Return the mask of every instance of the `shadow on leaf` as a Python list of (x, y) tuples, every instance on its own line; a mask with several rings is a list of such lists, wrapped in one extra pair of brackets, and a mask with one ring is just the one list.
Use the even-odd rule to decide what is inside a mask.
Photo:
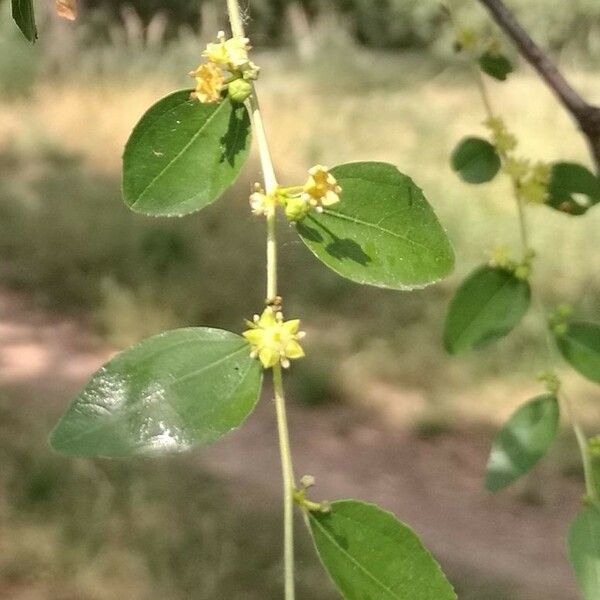
[(300, 234), (305, 238), (310, 241), (318, 243), (324, 243), (324, 237), (318, 230), (306, 224), (306, 221), (310, 219), (313, 223), (322, 229), (332, 240), (325, 247), (325, 251), (337, 260), (343, 260), (347, 259), (364, 266), (373, 260), (368, 256), (357, 242), (348, 238), (340, 238), (322, 224), (315, 221), (312, 217), (308, 217), (304, 222), (298, 224), (297, 227)]
[(222, 152), (219, 162), (222, 163), (227, 161), (230, 166), (234, 167), (236, 155), (243, 151), (246, 146), (247, 139), (250, 133), (250, 123), (246, 109), (243, 105), (234, 106), (234, 108), (231, 112), (228, 126), (226, 134), (221, 138)]

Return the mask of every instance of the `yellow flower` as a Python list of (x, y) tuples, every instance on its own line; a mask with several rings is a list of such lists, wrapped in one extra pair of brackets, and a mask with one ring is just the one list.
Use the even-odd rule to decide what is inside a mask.
[(301, 322), (297, 319), (284, 322), (282, 312), (275, 312), (271, 307), (267, 307), (260, 317), (255, 314), (253, 322), (247, 321), (249, 329), (242, 334), (252, 345), (251, 356), (258, 357), (264, 368), (270, 368), (280, 363), (285, 368), (289, 367), (289, 360), (303, 357), (305, 354), (298, 341), (304, 337), (304, 332), (297, 331)]
[(254, 186), (254, 193), (251, 194), (249, 200), (253, 214), (260, 216), (263, 215), (268, 216), (272, 215), (278, 202), (278, 198), (276, 194), (266, 194), (260, 184), (257, 182)]
[(213, 63), (221, 66), (233, 73), (242, 73), (246, 79), (256, 79), (259, 69), (249, 58), (248, 53), (251, 48), (248, 38), (239, 36), (227, 39), (224, 32), (220, 31), (218, 35), (218, 43), (209, 43), (202, 55)]
[(479, 37), (477, 33), (474, 29), (470, 28), (464, 28), (457, 32), (456, 37), (456, 44), (459, 50), (469, 50), (474, 49), (477, 45), (479, 41)]
[(497, 268), (506, 269), (510, 270), (514, 263), (511, 257), (511, 252), (509, 248), (505, 245), (501, 245), (494, 248), (491, 253), (489, 264), (492, 267)]
[(517, 139), (515, 135), (509, 132), (502, 118), (501, 117), (493, 116), (484, 121), (484, 125), (490, 130), (493, 142), (500, 153), (505, 153), (510, 152), (516, 148), (517, 144)]
[(197, 99), (202, 103), (208, 103), (219, 102), (221, 99), (221, 90), (224, 84), (224, 73), (218, 66), (212, 63), (206, 63), (199, 66), (196, 70), (191, 72), (189, 75), (196, 79), (196, 89), (191, 95), (191, 99)]
[(317, 165), (309, 170), (309, 177), (303, 188), (303, 199), (318, 211), (321, 212), (324, 207), (330, 206), (340, 201), (339, 195), (342, 191), (335, 178), (329, 171), (327, 167), (321, 165)]

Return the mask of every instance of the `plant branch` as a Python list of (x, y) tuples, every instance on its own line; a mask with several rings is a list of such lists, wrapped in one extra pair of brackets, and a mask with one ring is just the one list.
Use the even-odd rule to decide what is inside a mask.
[[(294, 528), (294, 501), (295, 483), (292, 460), (281, 364), (276, 364), (272, 369), (274, 397), (277, 419), (283, 486), (284, 510), (284, 580), (285, 600), (295, 600)], [(277, 189), (278, 185), (260, 108), (256, 86), (252, 84), (252, 92), (248, 101), (252, 122), (253, 131), (257, 142), (265, 189), (268, 195)], [(267, 216), (267, 303), (274, 302), (278, 295), (277, 280), (277, 252), (276, 219), (275, 211), (271, 211)], [(227, 0), (227, 7), (233, 35), (237, 37), (244, 37), (245, 33), (238, 0)]]
[(502, 0), (479, 0), (486, 7), (496, 22), (513, 41), (521, 54), (533, 67), (577, 123), (587, 141), (598, 172), (600, 173), (600, 107), (588, 103), (569, 83), (546, 53), (540, 48), (518, 21)]

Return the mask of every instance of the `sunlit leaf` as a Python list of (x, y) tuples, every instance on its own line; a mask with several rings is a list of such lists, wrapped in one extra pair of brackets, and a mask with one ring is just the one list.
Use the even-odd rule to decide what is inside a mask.
[(581, 374), (592, 381), (600, 383), (600, 324), (581, 322), (572, 322), (567, 324), (567, 328), (566, 332), (556, 335), (556, 341), (562, 355), (569, 364)]
[(582, 509), (573, 522), (570, 528), (567, 541), (569, 559), (573, 567), (581, 591), (585, 600), (598, 600), (600, 596), (600, 514), (597, 508), (590, 506)]
[(312, 213), (297, 225), (297, 230), (304, 242), (323, 263), (340, 275), (358, 283), (397, 289), (409, 289), (420, 288), (435, 282), (449, 274), (454, 266), (454, 253), (446, 234), (420, 189), (394, 166), (386, 163), (366, 162), (342, 165), (331, 170), (342, 188), (340, 202), (324, 210), (322, 214)]
[(496, 150), (493, 145), (484, 139), (473, 137), (469, 137), (462, 140), (456, 147), (451, 156), (451, 163), (453, 170), (457, 172), (464, 181), (474, 184), (479, 184), (491, 181), (496, 176), (500, 169), (501, 165), (501, 160)]
[(505, 81), (510, 73), (514, 71), (514, 68), (510, 60), (502, 54), (491, 52), (485, 52), (479, 59), (480, 68), (488, 75), (500, 81)]
[(37, 26), (36, 26), (33, 2), (32, 0), (12, 0), (12, 16), (19, 28), (27, 39), (31, 42), (35, 42), (38, 36)]
[(498, 433), (493, 443), (486, 471), (485, 485), (488, 490), (494, 492), (505, 488), (530, 470), (547, 452), (556, 437), (559, 425), (559, 405), (556, 396), (549, 394), (545, 394), (527, 402), (516, 411)]
[(333, 502), (329, 513), (310, 512), (308, 517), (311, 531), (320, 558), (331, 578), (346, 600), (456, 600), (456, 595), (437, 563), (414, 532), (406, 525), (397, 520), (394, 515), (373, 505), (351, 500)]
[(165, 97), (146, 112), (134, 129), (125, 149), (123, 171), (123, 193), (126, 204), (134, 211), (156, 216), (168, 216), (183, 215), (199, 210), (216, 200), (237, 178), (248, 156), (251, 138), (249, 114), (243, 104), (233, 103), (226, 98), (220, 103), (202, 104), (195, 100), (190, 100), (190, 91), (183, 90)]
[(553, 165), (548, 189), (548, 197), (547, 204), (551, 207), (563, 212), (574, 215), (580, 215), (586, 213), (588, 209), (600, 201), (600, 179), (585, 166), (575, 163), (562, 162)]
[(446, 319), (444, 333), (444, 346), (449, 353), (456, 354), (482, 347), (508, 334), (521, 320), (529, 308), (531, 293), (529, 283), (516, 277), (509, 271), (484, 265), (471, 273), (460, 286), (451, 302)]
[(212, 442), (240, 425), (253, 409), (259, 396), (262, 373), (258, 361), (250, 357), (250, 346), (241, 336), (221, 330), (205, 328), (186, 328), (166, 332), (148, 339), (120, 353), (95, 374), (77, 397), (52, 433), (51, 444), (54, 449), (65, 454), (87, 457), (121, 457), (137, 455), (156, 455), (183, 451), (195, 446)]

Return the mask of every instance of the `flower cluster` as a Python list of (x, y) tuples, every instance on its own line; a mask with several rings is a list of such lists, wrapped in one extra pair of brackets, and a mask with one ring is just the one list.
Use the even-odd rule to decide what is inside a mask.
[(512, 180), (519, 198), (526, 202), (534, 204), (542, 204), (546, 201), (551, 170), (550, 165), (541, 161), (533, 162), (523, 157), (515, 156), (514, 152), (518, 144), (516, 136), (509, 131), (502, 118), (495, 116), (486, 120), (484, 124), (490, 131), (492, 142), (503, 160), (503, 170)]
[(313, 209), (318, 212), (322, 212), (324, 208), (339, 203), (342, 190), (334, 176), (330, 172), (328, 168), (322, 165), (316, 165), (309, 170), (307, 182), (302, 186), (284, 188), (280, 187), (267, 195), (258, 182), (254, 188), (254, 192), (250, 197), (250, 204), (253, 214), (270, 216), (278, 205), (284, 208), (286, 216), (291, 223), (300, 221)]
[(517, 279), (526, 280), (530, 277), (535, 251), (532, 249), (527, 249), (520, 261), (514, 260), (511, 255), (510, 251), (507, 246), (502, 245), (497, 247), (492, 251), (489, 264), (492, 267), (505, 270), (513, 274)]
[(251, 356), (258, 358), (265, 369), (280, 364), (285, 368), (289, 367), (290, 359), (298, 359), (305, 355), (299, 341), (306, 335), (298, 329), (301, 322), (297, 319), (284, 321), (282, 313), (275, 310), (271, 307), (267, 307), (260, 316), (255, 314), (253, 321), (247, 321), (249, 329), (242, 334), (251, 344)]
[(259, 69), (249, 58), (248, 52), (251, 48), (248, 38), (238, 36), (227, 39), (223, 31), (218, 33), (218, 42), (208, 44), (202, 55), (208, 61), (199, 65), (197, 69), (188, 74), (196, 80), (196, 89), (190, 96), (202, 103), (212, 103), (221, 101), (223, 89), (227, 88), (232, 99), (242, 103), (251, 93), (251, 86), (250, 81), (258, 77)]

